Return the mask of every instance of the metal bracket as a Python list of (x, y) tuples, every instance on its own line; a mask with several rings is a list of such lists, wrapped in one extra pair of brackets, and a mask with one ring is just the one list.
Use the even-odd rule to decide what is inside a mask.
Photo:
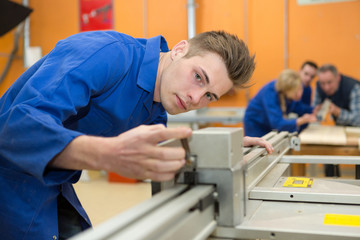
[(292, 136), (290, 140), (290, 148), (295, 150), (296, 151), (300, 151), (300, 139), (296, 136)]

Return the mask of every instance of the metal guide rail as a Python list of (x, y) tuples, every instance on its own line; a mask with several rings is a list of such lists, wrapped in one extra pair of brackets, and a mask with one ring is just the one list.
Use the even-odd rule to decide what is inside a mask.
[[(193, 136), (185, 141), (173, 140), (161, 144), (168, 146), (183, 146), (187, 153), (187, 163), (174, 181), (152, 183), (153, 197), (139, 205), (107, 221), (95, 228), (75, 236), (72, 240), (93, 239), (257, 239), (313, 239), (317, 240), (340, 239), (360, 239), (360, 184), (359, 180), (320, 179), (291, 176), (290, 167), (292, 163), (305, 162), (304, 158), (284, 155), (291, 149), (299, 149), (300, 144), (296, 134), (271, 132), (263, 137), (272, 143), (275, 151), (269, 155), (263, 147), (243, 148), (243, 133), (241, 128), (207, 128), (192, 132)], [(339, 163), (341, 159), (325, 158), (321, 156), (310, 156), (307, 161)], [(345, 160), (347, 164), (360, 164), (360, 157)]]

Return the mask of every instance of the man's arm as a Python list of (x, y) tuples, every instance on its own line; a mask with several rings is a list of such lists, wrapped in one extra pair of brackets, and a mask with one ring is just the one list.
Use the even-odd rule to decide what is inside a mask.
[(255, 146), (257, 146), (264, 147), (270, 155), (274, 150), (274, 149), (271, 143), (261, 138), (255, 137), (244, 136), (243, 141), (244, 147)]
[(187, 128), (176, 128), (170, 129), (166, 128), (162, 125), (154, 125), (148, 126), (142, 125), (117, 136), (109, 138), (83, 135), (76, 138), (68, 144), (66, 148), (49, 163), (48, 167), (79, 170), (87, 169), (112, 171), (126, 177), (140, 179), (151, 179), (157, 181), (163, 181), (172, 179), (177, 171), (185, 164), (185, 151), (182, 147), (175, 148), (171, 147), (159, 147), (157, 143), (174, 138), (183, 138), (190, 137), (192, 133), (191, 129)]
[(350, 110), (342, 109), (336, 106), (335, 105), (330, 107), (329, 111), (333, 114), (338, 117), (336, 121), (337, 124), (346, 125), (356, 126), (360, 126), (360, 84), (356, 84), (353, 88), (350, 94)]
[(305, 124), (312, 123), (317, 121), (316, 115), (314, 114), (306, 114), (302, 115), (303, 116), (297, 118), (296, 121), (297, 126), (299, 127)]

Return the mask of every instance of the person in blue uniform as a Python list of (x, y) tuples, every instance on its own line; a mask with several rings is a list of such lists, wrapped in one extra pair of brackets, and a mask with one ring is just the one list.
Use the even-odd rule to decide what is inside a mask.
[[(77, 182), (83, 169), (112, 171), (126, 177), (159, 181), (172, 179), (176, 173), (185, 163), (185, 151), (181, 148), (158, 147), (157, 143), (174, 138), (187, 138), (193, 133), (189, 127), (166, 129), (167, 113), (175, 114), (201, 108), (218, 99), (233, 87), (240, 87), (247, 83), (254, 70), (254, 57), (250, 55), (246, 45), (234, 35), (221, 31), (206, 32), (198, 35), (188, 41), (184, 40), (178, 43), (169, 51), (166, 40), (161, 36), (145, 39), (136, 38), (113, 31), (97, 31), (76, 34), (58, 42), (54, 49), (21, 75), (0, 99), (0, 239), (25, 239), (29, 240), (50, 239), (65, 239), (91, 226), (90, 221), (74, 191), (72, 184)], [(257, 144), (271, 150), (269, 143), (254, 138), (245, 140), (244, 144)]]
[(300, 76), (303, 86), (303, 92), (302, 96), (300, 100), (303, 103), (309, 105), (307, 106), (311, 106), (312, 102), (312, 92), (311, 83), (315, 77), (317, 72), (318, 67), (317, 64), (312, 61), (305, 61), (301, 66), (301, 67), (299, 71)]
[[(244, 131), (247, 136), (256, 137), (261, 137), (273, 130), (294, 132), (299, 130), (301, 126), (310, 122), (316, 122), (316, 115), (312, 114), (313, 108), (310, 106), (303, 104), (299, 101), (302, 95), (302, 85), (299, 74), (295, 71), (287, 68), (286, 70), (282, 71), (277, 80), (274, 80), (266, 84), (249, 103), (245, 111), (244, 122)], [(292, 119), (287, 117), (289, 113), (296, 113), (299, 117)]]
[[(335, 121), (336, 125), (360, 127), (360, 82), (356, 79), (339, 73), (337, 68), (331, 64), (323, 64), (318, 70), (318, 78), (315, 95), (314, 103), (316, 111), (320, 109), (322, 104), (325, 99), (329, 99), (331, 102), (329, 106), (329, 112)], [(340, 176), (340, 170), (338, 165), (325, 164), (325, 176)]]

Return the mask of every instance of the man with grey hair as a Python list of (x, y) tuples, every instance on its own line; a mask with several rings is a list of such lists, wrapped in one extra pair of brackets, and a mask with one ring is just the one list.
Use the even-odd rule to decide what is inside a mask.
[[(329, 108), (329, 112), (335, 120), (336, 125), (349, 126), (360, 126), (360, 82), (353, 78), (340, 74), (335, 66), (331, 64), (325, 64), (318, 69), (318, 79), (316, 87), (315, 98), (314, 97), (315, 112), (320, 108), (325, 99), (329, 99), (331, 102)], [(325, 176), (340, 176), (340, 174), (338, 166), (326, 165), (325, 168)]]

